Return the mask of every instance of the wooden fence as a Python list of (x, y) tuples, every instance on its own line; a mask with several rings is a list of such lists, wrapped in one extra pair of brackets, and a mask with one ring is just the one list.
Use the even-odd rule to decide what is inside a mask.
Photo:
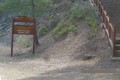
[(91, 0), (91, 2), (92, 2), (94, 6), (97, 10), (99, 14), (104, 28), (106, 32), (110, 42), (111, 48), (112, 46), (113, 55), (112, 56), (116, 55), (115, 54), (115, 44), (116, 32), (115, 28), (110, 21), (110, 17), (108, 16), (106, 11), (103, 5), (102, 6), (102, 1), (100, 0)]

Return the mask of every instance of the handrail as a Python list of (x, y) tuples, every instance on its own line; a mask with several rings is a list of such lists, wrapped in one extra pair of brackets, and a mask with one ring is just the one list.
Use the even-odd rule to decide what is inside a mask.
[(108, 15), (107, 16), (107, 12), (102, 4), (101, 0), (91, 0), (91, 1), (95, 6), (98, 10), (100, 16), (105, 30), (109, 39), (111, 47), (112, 47), (113, 53), (113, 57), (115, 54), (115, 44), (116, 30), (114, 25), (113, 27), (113, 25), (110, 21), (110, 19)]

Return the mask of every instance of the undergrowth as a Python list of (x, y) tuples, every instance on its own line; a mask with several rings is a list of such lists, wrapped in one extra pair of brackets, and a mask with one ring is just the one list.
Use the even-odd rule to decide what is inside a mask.
[(80, 21), (82, 20), (83, 21), (88, 25), (90, 29), (88, 33), (87, 32), (88, 38), (92, 38), (96, 33), (98, 30), (97, 26), (97, 22), (96, 15), (94, 9), (90, 6), (92, 5), (84, 5), (77, 3), (73, 3), (70, 9), (70, 12), (68, 20), (64, 21), (61, 20), (58, 24), (53, 30), (52, 33), (54, 37), (59, 37), (64, 35), (70, 32), (78, 33), (77, 32), (77, 26), (75, 24)]
[(19, 48), (27, 48), (32, 46), (31, 41), (29, 36), (23, 35), (21, 35), (16, 38), (16, 43)]
[(41, 37), (47, 34), (48, 33), (48, 29), (47, 26), (40, 26), (38, 30), (38, 34), (40, 38)]
[(91, 5), (83, 5), (78, 3), (74, 3), (71, 8), (70, 11), (70, 18), (73, 19), (78, 20), (78, 21), (82, 20), (88, 25), (90, 29), (88, 33), (87, 32), (88, 38), (92, 38), (96, 33), (98, 30), (97, 25), (97, 21), (95, 12)]
[(0, 37), (4, 34), (2, 33), (4, 32), (0, 31)]
[(89, 40), (91, 38), (97, 33), (98, 29), (97, 25), (97, 21), (95, 17), (86, 17), (86, 19), (85, 20), (90, 29), (88, 33), (87, 33)]
[(52, 33), (53, 37), (57, 38), (62, 36), (70, 32), (76, 33), (77, 31), (77, 26), (73, 24), (68, 21), (62, 21), (53, 29)]

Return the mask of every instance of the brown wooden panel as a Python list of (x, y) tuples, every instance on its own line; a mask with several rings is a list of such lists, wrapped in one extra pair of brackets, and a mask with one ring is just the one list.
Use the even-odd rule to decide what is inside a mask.
[(26, 16), (22, 16), (13, 20), (15, 21), (13, 22), (34, 22), (34, 20), (33, 19)]
[(19, 34), (30, 35), (34, 35), (35, 33), (35, 27), (31, 27), (25, 26), (17, 27), (17, 26), (13, 28), (13, 34)]

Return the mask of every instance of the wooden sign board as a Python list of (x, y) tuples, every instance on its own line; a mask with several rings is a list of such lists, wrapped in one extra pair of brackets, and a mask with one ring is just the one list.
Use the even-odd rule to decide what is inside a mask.
[(13, 30), (13, 33), (16, 34), (31, 35), (34, 35), (35, 34), (35, 30), (34, 27), (23, 26), (19, 27), (20, 26), (15, 26)]
[(21, 17), (13, 19), (12, 29), (12, 33), (11, 46), (11, 56), (13, 56), (13, 42), (14, 34), (27, 35), (33, 35), (33, 53), (34, 55), (35, 48), (35, 44), (36, 38), (35, 40), (36, 36), (36, 24), (35, 20), (26, 16), (21, 16)]

